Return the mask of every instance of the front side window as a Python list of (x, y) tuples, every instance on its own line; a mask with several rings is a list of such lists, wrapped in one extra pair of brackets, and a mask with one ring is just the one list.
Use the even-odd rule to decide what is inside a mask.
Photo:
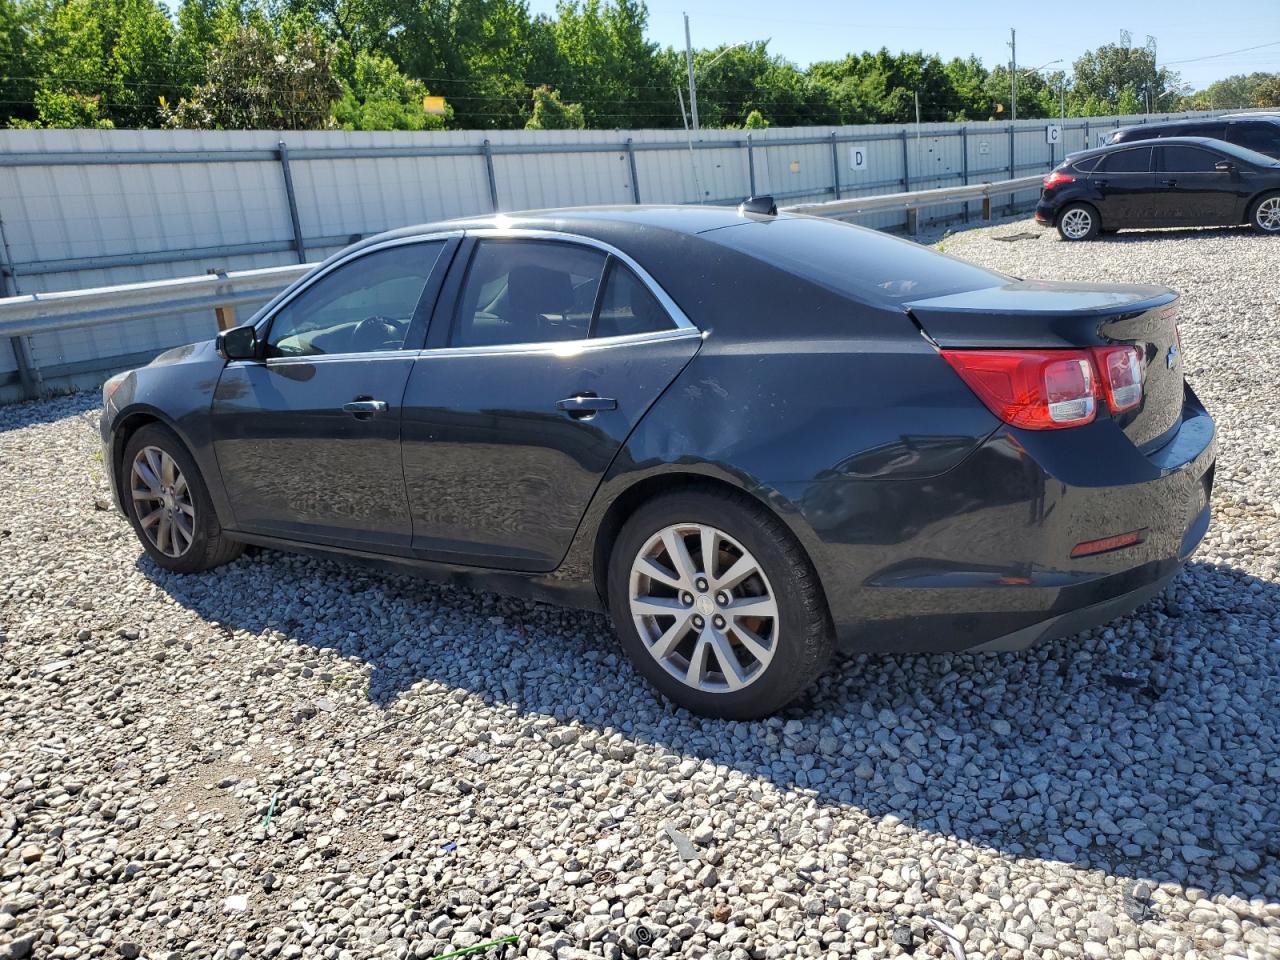
[(1161, 148), (1161, 170), (1165, 172), (1213, 172), (1219, 157), (1211, 152), (1194, 147), (1184, 146), (1167, 146)]
[(1107, 173), (1146, 173), (1150, 171), (1150, 165), (1151, 147), (1143, 147), (1119, 151), (1106, 157), (1100, 166), (1101, 170)]
[(471, 261), (450, 340), (450, 346), (486, 346), (587, 339), (606, 257), (601, 251), (575, 244), (540, 240), (481, 240)]
[(650, 291), (628, 267), (614, 259), (610, 266), (593, 333), (595, 337), (629, 336), (672, 329), (674, 325), (672, 319)]
[(392, 246), (360, 256), (333, 269), (288, 302), (274, 315), (267, 338), (266, 357), (285, 357), (359, 353), (401, 349), (431, 273), (445, 245), (442, 240)]

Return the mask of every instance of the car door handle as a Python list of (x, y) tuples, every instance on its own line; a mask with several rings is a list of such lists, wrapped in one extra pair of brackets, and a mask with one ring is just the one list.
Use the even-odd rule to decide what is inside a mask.
[(558, 401), (556, 405), (557, 409), (575, 419), (588, 419), (594, 416), (597, 412), (617, 409), (617, 399), (601, 397), (590, 394), (582, 394)]
[(387, 402), (368, 398), (358, 398), (343, 405), (344, 412), (365, 420), (373, 415), (386, 412), (388, 408)]
[(1162, 185), (1171, 187), (1176, 185), (1177, 181), (1176, 179), (1162, 179), (1158, 182)]

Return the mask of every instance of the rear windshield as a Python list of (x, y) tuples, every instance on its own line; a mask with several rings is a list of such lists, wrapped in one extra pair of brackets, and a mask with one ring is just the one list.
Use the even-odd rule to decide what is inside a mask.
[(1008, 278), (906, 240), (834, 220), (786, 216), (731, 226), (702, 233), (701, 238), (726, 246), (843, 295), (871, 304), (892, 304), (987, 288), (1005, 283)]

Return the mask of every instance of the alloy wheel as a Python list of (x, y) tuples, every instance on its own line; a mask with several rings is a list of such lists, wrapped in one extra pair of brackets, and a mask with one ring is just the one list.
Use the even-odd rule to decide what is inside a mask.
[(1280, 231), (1280, 196), (1272, 196), (1262, 201), (1258, 206), (1255, 212), (1255, 220), (1260, 229), (1269, 232), (1275, 232)]
[(629, 608), (639, 636), (650, 654), (666, 670), (689, 687), (706, 692), (721, 693), (741, 690), (763, 675), (778, 648), (780, 618), (775, 594), (763, 569), (751, 553), (729, 535), (709, 525), (691, 522), (671, 525), (652, 535), (633, 561), (629, 582)]
[(176, 558), (186, 553), (194, 540), (196, 513), (190, 488), (175, 459), (160, 447), (148, 446), (139, 450), (131, 466), (131, 494), (140, 527), (152, 544), (165, 555)]
[(1081, 239), (1089, 233), (1092, 225), (1092, 218), (1086, 210), (1079, 208), (1074, 208), (1064, 214), (1061, 221), (1062, 232), (1071, 239), (1076, 240)]

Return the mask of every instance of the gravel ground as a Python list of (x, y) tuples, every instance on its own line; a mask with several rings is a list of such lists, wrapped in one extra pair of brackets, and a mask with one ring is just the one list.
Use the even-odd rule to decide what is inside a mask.
[[(969, 958), (1280, 957), (1280, 317), (1275, 295), (1280, 243), (1240, 231), (1162, 232), (1071, 246), (1023, 221), (945, 238), (945, 250), (1022, 276), (1165, 282), (1184, 291), (1182, 330), (1192, 379), (1223, 431), (1213, 527), (1195, 559), (1165, 597), (1103, 629), (1016, 655), (849, 658), (789, 714), (756, 724), (699, 720), (660, 704), (620, 658), (604, 619), (270, 552), (256, 552), (211, 575), (178, 578), (143, 561), (130, 529), (106, 504), (89, 395), (0, 410), (0, 957), (431, 957), (508, 936), (519, 940), (475, 956), (744, 958), (944, 956), (949, 942), (928, 918), (948, 924)], [(1028, 230), (1039, 238), (1006, 243), (997, 237)]]

